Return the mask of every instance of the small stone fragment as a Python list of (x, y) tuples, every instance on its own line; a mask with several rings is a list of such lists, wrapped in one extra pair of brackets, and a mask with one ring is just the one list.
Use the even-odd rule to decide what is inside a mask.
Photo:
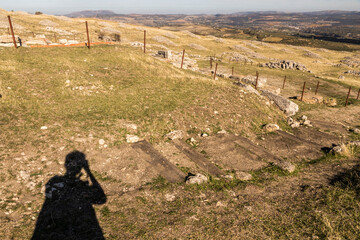
[(226, 207), (226, 204), (225, 204), (220, 201), (218, 201), (216, 205), (216, 207)]
[(248, 181), (252, 180), (252, 175), (248, 173), (244, 172), (237, 172), (236, 174), (236, 178), (239, 180), (244, 181)]
[(339, 154), (343, 152), (346, 147), (343, 143), (342, 145), (336, 145), (332, 148), (331, 153), (336, 154), (338, 153)]
[(174, 131), (173, 131), (165, 135), (165, 137), (166, 137), (171, 140), (180, 139), (182, 139), (184, 136), (184, 132), (180, 130), (176, 130)]
[(134, 135), (126, 135), (127, 144), (128, 143), (135, 143), (140, 141), (140, 138), (138, 136)]
[(360, 141), (353, 141), (348, 144), (351, 146), (353, 146), (360, 147)]
[(280, 127), (276, 124), (266, 124), (264, 128), (266, 132), (274, 132), (280, 130)]
[(100, 139), (99, 141), (99, 145), (104, 145), (105, 144), (105, 140), (104, 139)]
[(352, 128), (351, 130), (350, 128), (350, 132), (352, 132), (356, 134), (360, 134), (360, 129), (356, 128)]
[(47, 126), (43, 126), (42, 125), (41, 130), (47, 130), (49, 128)]
[(281, 162), (277, 164), (276, 165), (282, 169), (289, 172), (290, 173), (294, 172), (296, 170), (296, 166), (289, 162), (284, 161), (282, 162)]
[(189, 176), (187, 179), (186, 183), (189, 184), (199, 184), (206, 183), (208, 180), (209, 179), (205, 176), (201, 174), (197, 174), (194, 176)]
[(166, 194), (165, 197), (166, 201), (171, 202), (173, 202), (175, 200), (176, 196), (172, 194)]

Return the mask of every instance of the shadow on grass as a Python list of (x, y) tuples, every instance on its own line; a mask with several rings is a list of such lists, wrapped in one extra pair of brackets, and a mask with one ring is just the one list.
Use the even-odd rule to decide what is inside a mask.
[(360, 164), (357, 165), (351, 169), (343, 172), (337, 175), (331, 180), (330, 184), (347, 190), (351, 190), (355, 191), (358, 197), (360, 198)]
[[(92, 204), (104, 204), (106, 201), (106, 196), (103, 190), (91, 172), (89, 168), (88, 162), (82, 152), (75, 151), (68, 154), (65, 161), (66, 173), (62, 176), (53, 176), (46, 185), (45, 197), (45, 201), (38, 217), (35, 230), (31, 239), (57, 239), (61, 240), (70, 239), (104, 239), (103, 233), (96, 217), (95, 211)], [(82, 169), (84, 169), (91, 181), (92, 185), (89, 184), (89, 181), (84, 181), (80, 179)]]

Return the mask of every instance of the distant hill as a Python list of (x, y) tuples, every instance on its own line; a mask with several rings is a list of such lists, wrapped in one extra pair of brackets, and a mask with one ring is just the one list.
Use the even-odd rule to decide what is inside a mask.
[(87, 17), (88, 18), (100, 16), (111, 15), (116, 15), (116, 13), (112, 11), (106, 10), (84, 10), (86, 11), (74, 12), (66, 15), (64, 16), (75, 18)]

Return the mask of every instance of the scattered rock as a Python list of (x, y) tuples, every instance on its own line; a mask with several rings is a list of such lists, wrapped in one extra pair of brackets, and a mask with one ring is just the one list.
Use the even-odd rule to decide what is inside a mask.
[(337, 100), (334, 98), (327, 98), (329, 99), (325, 99), (323, 103), (328, 106), (331, 107), (337, 106)]
[(300, 126), (300, 122), (296, 120), (294, 120), (294, 119), (290, 117), (291, 118), (288, 118), (287, 122), (289, 126), (291, 126), (293, 128), (299, 128)]
[(249, 181), (253, 179), (251, 178), (253, 178), (251, 174), (244, 172), (236, 172), (236, 177), (238, 180), (245, 181)]
[(282, 162), (275, 164), (279, 167), (284, 170), (290, 172), (288, 173), (292, 173), (296, 170), (296, 166), (289, 162), (283, 161)]
[(126, 139), (127, 143), (135, 143), (140, 141), (140, 138), (138, 136), (134, 135), (126, 135)]
[(351, 146), (353, 146), (360, 147), (360, 141), (353, 141), (348, 144)]
[(333, 147), (330, 152), (334, 154), (339, 154), (345, 151), (346, 149), (346, 148), (345, 144), (338, 145), (334, 144)]
[(280, 130), (280, 127), (276, 124), (268, 124), (264, 126), (265, 131), (268, 132), (274, 132)]
[(216, 205), (216, 207), (226, 207), (226, 204), (225, 204), (220, 201), (218, 201)]
[(225, 175), (224, 178), (229, 180), (233, 180), (233, 176), (231, 175)]
[(176, 130), (174, 131), (173, 131), (165, 135), (165, 137), (166, 137), (171, 140), (180, 139), (182, 139), (184, 136), (184, 132), (180, 130)]
[(257, 95), (260, 96), (260, 93), (254, 88), (249, 85), (243, 83), (239, 81), (235, 81), (237, 82), (234, 82), (234, 84), (244, 88), (248, 91)]
[[(324, 100), (322, 96), (314, 96), (308, 97), (304, 96), (302, 101), (305, 103), (310, 104), (323, 104), (324, 102)], [(299, 101), (301, 100), (301, 96), (296, 96), (295, 99), (299, 100)]]
[[(242, 77), (241, 81), (247, 84), (250, 84), (254, 86), (256, 85), (256, 77), (254, 76), (248, 76), (243, 78)], [(264, 87), (266, 84), (267, 80), (268, 79), (264, 78), (259, 77), (258, 80), (257, 86), (260, 87)]]
[(137, 125), (136, 124), (128, 123), (124, 123), (123, 125), (126, 129), (131, 130), (137, 130)]
[(296, 114), (299, 110), (299, 106), (293, 102), (285, 98), (275, 94), (269, 91), (263, 90), (261, 94), (267, 97), (275, 103), (287, 116), (292, 116)]
[(300, 125), (312, 127), (310, 120), (308, 120), (308, 117), (304, 115), (302, 116), (298, 119), (298, 120), (300, 124)]
[(244, 210), (251, 212), (252, 212), (252, 207), (250, 206), (244, 206)]
[(29, 180), (30, 178), (30, 174), (28, 172), (24, 171), (20, 171), (19, 174), (20, 178), (25, 181)]
[(206, 183), (208, 180), (209, 179), (205, 176), (201, 174), (195, 174), (197, 175), (188, 176), (186, 182), (188, 184), (199, 184)]
[(166, 201), (171, 202), (173, 202), (176, 198), (176, 196), (172, 194), (166, 194), (165, 197)]
[(105, 140), (103, 139), (101, 139), (98, 141), (99, 145), (104, 145), (105, 144)]
[(348, 131), (355, 133), (356, 134), (360, 134), (360, 129), (356, 128), (352, 128)]
[(47, 130), (49, 128), (47, 126), (43, 126), (39, 129), (43, 130)]
[(130, 45), (134, 47), (142, 47), (145, 45), (143, 43), (137, 42), (132, 42)]
[(227, 131), (226, 130), (222, 130), (218, 132), (216, 133), (218, 134), (227, 134)]

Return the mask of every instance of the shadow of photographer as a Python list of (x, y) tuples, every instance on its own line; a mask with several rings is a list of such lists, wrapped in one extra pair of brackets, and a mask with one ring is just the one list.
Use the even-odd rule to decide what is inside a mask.
[[(98, 221), (96, 215), (93, 205), (96, 204), (100, 205), (106, 203), (106, 196), (103, 190), (91, 172), (84, 153), (75, 151), (68, 154), (65, 161), (66, 173), (62, 176), (53, 176), (46, 185), (45, 201), (38, 217), (35, 229), (31, 239), (59, 239), (63, 240), (68, 239), (104, 239), (103, 233)], [(81, 170), (84, 169), (92, 184), (90, 185), (88, 180), (84, 181), (79, 178), (82, 176)]]

